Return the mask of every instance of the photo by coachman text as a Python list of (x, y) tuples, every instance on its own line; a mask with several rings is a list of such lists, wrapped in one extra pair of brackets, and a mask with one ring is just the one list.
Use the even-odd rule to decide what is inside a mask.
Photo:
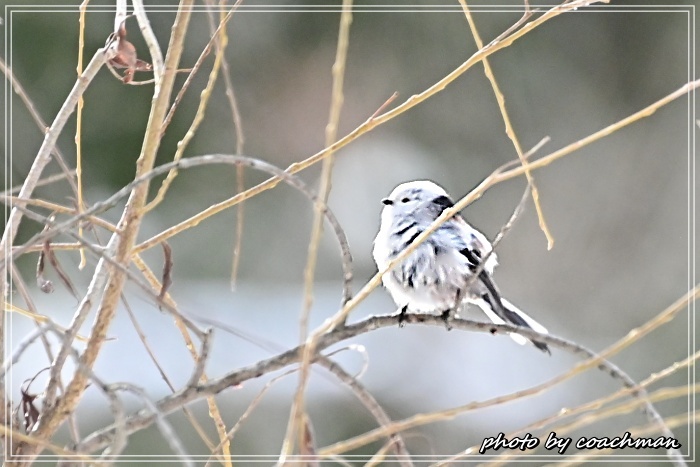
[[(627, 448), (642, 449), (646, 448), (659, 449), (679, 449), (683, 445), (675, 438), (661, 436), (656, 438), (633, 438), (630, 432), (625, 432), (624, 435), (611, 438), (607, 437), (580, 437), (575, 444), (576, 449), (622, 449)], [(518, 449), (522, 451), (534, 449), (539, 446), (541, 440), (527, 432), (523, 437), (506, 438), (502, 432), (495, 437), (484, 438), (478, 453), (483, 454), (490, 449), (497, 451), (501, 449)], [(558, 438), (555, 432), (551, 432), (544, 443), (545, 450), (552, 450), (556, 448), (559, 454), (563, 455), (572, 442), (572, 438), (565, 437)]]

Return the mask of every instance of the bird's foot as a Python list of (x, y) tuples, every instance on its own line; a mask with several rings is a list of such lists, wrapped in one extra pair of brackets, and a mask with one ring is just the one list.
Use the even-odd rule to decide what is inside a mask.
[(447, 309), (449, 310), (446, 310), (441, 313), (441, 317), (445, 324), (445, 326), (448, 331), (452, 330), (451, 319), (452, 321), (452, 310)]
[(398, 322), (399, 328), (401, 328), (405, 326), (405, 322), (407, 321), (407, 313), (408, 305), (405, 305), (401, 310), (399, 314), (398, 315)]

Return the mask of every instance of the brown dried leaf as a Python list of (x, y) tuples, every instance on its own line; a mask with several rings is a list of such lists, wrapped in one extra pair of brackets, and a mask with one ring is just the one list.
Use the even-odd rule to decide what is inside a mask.
[(42, 250), (39, 254), (36, 273), (37, 285), (42, 292), (47, 293), (51, 293), (55, 290), (52, 282), (44, 277), (45, 269), (45, 259), (48, 253), (50, 255), (50, 247), (48, 241), (44, 243)]
[[(44, 371), (49, 368), (44, 368), (33, 377), (30, 379), (25, 380), (20, 388), (21, 398), (20, 404), (22, 416), (24, 420), (24, 427), (26, 432), (29, 433), (38, 420), (40, 413), (34, 402), (38, 395), (29, 393), (29, 388), (35, 379)], [(23, 385), (28, 382), (25, 389)]]
[[(302, 424), (303, 422), (303, 430), (299, 445), (299, 452), (301, 456), (307, 456), (311, 457), (316, 456), (317, 453), (315, 439), (313, 429), (310, 420), (307, 415), (303, 415)], [(304, 464), (308, 466), (315, 467), (321, 466), (317, 460), (310, 458), (306, 458)]]
[(146, 61), (138, 59), (135, 46), (126, 39), (126, 30), (124, 21), (117, 32), (116, 43), (116, 54), (113, 58), (109, 60), (109, 64), (115, 68), (126, 68), (122, 79), (124, 83), (130, 83), (136, 71), (148, 71), (152, 70), (152, 65)]
[(172, 254), (172, 250), (167, 242), (162, 242), (161, 245), (163, 249), (164, 255), (164, 263), (162, 277), (162, 286), (158, 298), (161, 302), (163, 300), (167, 291), (172, 284), (172, 271), (173, 265)]

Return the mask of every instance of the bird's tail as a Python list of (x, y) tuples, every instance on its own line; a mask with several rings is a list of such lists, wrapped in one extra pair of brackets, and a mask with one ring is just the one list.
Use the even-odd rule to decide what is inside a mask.
[[(500, 298), (500, 302), (503, 306), (500, 314), (493, 307), (498, 307), (498, 303), (492, 303), (491, 297), (485, 295), (482, 299), (473, 301), (478, 305), (491, 321), (497, 324), (513, 324), (531, 329), (544, 334), (548, 333), (547, 329), (535, 320), (519, 309), (506, 299)], [(548, 347), (545, 343), (534, 340), (530, 341), (539, 349), (547, 353), (551, 353)], [(509, 333), (511, 338), (520, 344), (524, 344), (529, 340), (524, 337), (515, 333)]]

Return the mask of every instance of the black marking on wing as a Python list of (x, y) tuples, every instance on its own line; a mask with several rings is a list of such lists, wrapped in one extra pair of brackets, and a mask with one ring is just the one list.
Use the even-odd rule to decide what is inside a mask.
[(419, 229), (403, 244), (402, 250), (408, 247), (423, 231)]
[[(461, 250), (460, 253), (466, 257), (470, 263), (469, 266), (472, 271), (475, 271), (481, 262), (481, 256), (478, 251), (467, 247)], [(486, 273), (486, 271), (482, 270), (482, 273)], [(481, 277), (481, 274), (478, 276)]]
[(394, 258), (409, 246), (409, 245), (424, 231), (419, 229), (408, 240), (401, 245), (391, 250), (390, 255), (390, 257)]
[(397, 231), (392, 235), (396, 236), (400, 236), (406, 233), (406, 232), (417, 225), (415, 224), (417, 223), (413, 222), (408, 225), (400, 230)]
[(404, 271), (404, 276), (408, 285), (409, 288), (414, 288), (414, 278), (416, 274), (416, 266), (417, 265), (413, 264), (408, 268), (408, 271)]

